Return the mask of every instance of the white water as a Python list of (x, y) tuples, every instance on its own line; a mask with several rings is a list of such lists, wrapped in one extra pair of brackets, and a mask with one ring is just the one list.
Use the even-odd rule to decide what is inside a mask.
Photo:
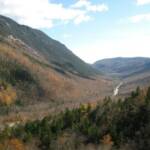
[(120, 82), (118, 86), (117, 84), (117, 86), (114, 90), (113, 96), (117, 96), (119, 92), (119, 88), (122, 86), (123, 82)]

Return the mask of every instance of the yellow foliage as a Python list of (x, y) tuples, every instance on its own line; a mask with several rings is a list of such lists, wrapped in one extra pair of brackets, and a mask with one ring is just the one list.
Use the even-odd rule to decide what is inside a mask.
[(5, 150), (4, 145), (0, 143), (0, 150)]
[(21, 140), (15, 138), (13, 139), (7, 140), (2, 143), (0, 143), (0, 150), (26, 150), (25, 146)]
[(92, 101), (91, 99), (92, 102), (88, 103), (85, 103), (84, 105), (85, 109), (88, 109), (90, 107), (92, 109), (94, 109), (97, 105), (97, 103)]
[(23, 142), (17, 139), (11, 139), (9, 142), (9, 144), (12, 149), (13, 150), (25, 150), (25, 147), (23, 143), (21, 143)]
[(101, 141), (103, 144), (108, 145), (113, 145), (112, 137), (108, 134), (106, 135), (105, 135)]
[(7, 105), (10, 105), (11, 104), (16, 100), (17, 96), (16, 92), (12, 87), (8, 86), (6, 89), (0, 90), (0, 103)]

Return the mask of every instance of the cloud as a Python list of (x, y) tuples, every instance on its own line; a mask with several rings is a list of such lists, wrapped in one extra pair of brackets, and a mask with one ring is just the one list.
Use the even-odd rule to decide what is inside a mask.
[(137, 5), (143, 5), (150, 4), (150, 0), (137, 0)]
[[(35, 28), (50, 28), (54, 26), (58, 21), (61, 22), (66, 23), (73, 22), (74, 24), (78, 24), (82, 22), (89, 21), (91, 17), (91, 13), (89, 16), (89, 11), (94, 11), (94, 9), (98, 11), (99, 11), (104, 8), (97, 7), (94, 5), (89, 5), (93, 7), (91, 7), (87, 9), (75, 8), (77, 9), (70, 7), (72, 6), (65, 7), (63, 4), (59, 3), (53, 3), (48, 0), (0, 0), (0, 14), (5, 15), (14, 19), (20, 23), (23, 24), (28, 25)], [(82, 0), (84, 1), (86, 0)]]
[(110, 10), (109, 9), (107, 5), (105, 4), (101, 4), (93, 5), (90, 1), (86, 0), (79, 0), (78, 2), (71, 6), (74, 8), (84, 8), (88, 11), (95, 12), (102, 12)]
[(75, 24), (79, 24), (84, 21), (88, 21), (92, 19), (90, 18), (92, 17), (88, 16), (81, 15), (75, 19), (74, 22)]
[(129, 20), (133, 23), (138, 23), (142, 21), (150, 21), (150, 13), (146, 13), (148, 14), (141, 14), (130, 17)]

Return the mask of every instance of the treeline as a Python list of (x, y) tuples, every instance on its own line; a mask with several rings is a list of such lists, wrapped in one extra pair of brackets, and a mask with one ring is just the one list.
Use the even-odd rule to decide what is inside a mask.
[(115, 101), (110, 98), (105, 98), (104, 101), (98, 104), (93, 108), (90, 104), (86, 105), (81, 105), (80, 108), (75, 109), (71, 110), (67, 109), (59, 114), (59, 115), (47, 117), (40, 121), (29, 122), (22, 126), (21, 125), (13, 128), (8, 128), (2, 131), (0, 135), (0, 140), (2, 141), (8, 138), (13, 139), (19, 139), (25, 143), (28, 143), (36, 139), (38, 147), (42, 150), (48, 150), (69, 149), (73, 150), (78, 149), (85, 149), (84, 145), (85, 146), (91, 144), (91, 143), (96, 146), (107, 145), (110, 149), (139, 150), (150, 150), (150, 88), (148, 88), (147, 92), (141, 91), (139, 87), (135, 92), (132, 92), (131, 96), (123, 100), (119, 99), (120, 100)]

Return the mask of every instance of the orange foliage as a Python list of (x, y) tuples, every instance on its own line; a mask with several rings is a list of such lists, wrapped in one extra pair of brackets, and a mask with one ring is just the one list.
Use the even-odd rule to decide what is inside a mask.
[(5, 150), (4, 145), (0, 143), (0, 150)]
[(10, 147), (12, 147), (12, 150), (25, 150), (24, 144), (19, 140), (17, 139), (11, 139), (9, 142)]
[(105, 135), (101, 141), (104, 145), (113, 145), (112, 137), (108, 134), (106, 135)]
[(25, 146), (22, 141), (21, 141), (18, 139), (9, 139), (11, 140), (4, 141), (4, 142), (0, 144), (0, 150), (26, 150)]
[(12, 87), (8, 86), (7, 88), (0, 91), (0, 103), (7, 105), (10, 105), (11, 104), (16, 100), (17, 96), (16, 92)]

